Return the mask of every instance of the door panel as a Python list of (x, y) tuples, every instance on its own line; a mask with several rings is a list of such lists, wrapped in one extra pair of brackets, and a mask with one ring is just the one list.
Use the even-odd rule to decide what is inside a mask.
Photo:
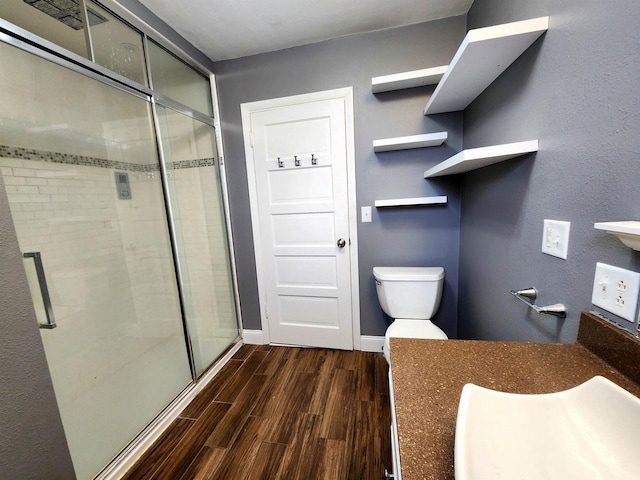
[(306, 213), (283, 215), (272, 215), (272, 235), (274, 247), (318, 246), (333, 247), (335, 243), (335, 228), (333, 215), (329, 212), (323, 213)]
[(277, 286), (281, 288), (287, 287), (300, 288), (310, 287), (325, 288), (337, 288), (337, 279), (336, 275), (337, 269), (336, 261), (335, 257), (324, 257), (278, 256), (276, 259), (276, 264), (275, 268), (276, 272)]
[(332, 179), (333, 169), (330, 167), (321, 167), (317, 168), (307, 167), (301, 167), (294, 170), (273, 170), (268, 172), (269, 184), (269, 199), (270, 205), (275, 206), (285, 204), (333, 202), (334, 198), (332, 186)]
[[(250, 127), (253, 140), (253, 163), (258, 215), (260, 272), (265, 294), (261, 301), (265, 302), (271, 341), (277, 343), (347, 349), (353, 349), (349, 229), (347, 177), (346, 108), (344, 97), (320, 101), (306, 102), (292, 100), (292, 104), (250, 113)], [(338, 248), (337, 241), (341, 238), (348, 242), (344, 248)]]
[[(339, 308), (338, 299), (334, 297), (310, 297), (279, 295), (278, 298), (280, 305), (281, 316), (280, 325), (303, 328), (308, 327), (332, 328), (337, 331), (339, 328)], [(300, 315), (301, 310), (305, 310), (305, 315)]]
[(279, 123), (273, 123), (265, 127), (265, 133), (271, 138), (265, 160), (273, 160), (279, 157), (283, 158), (306, 153), (308, 154), (313, 153), (327, 153), (330, 151), (331, 141), (330, 137), (331, 131), (331, 125), (329, 117), (316, 118)]

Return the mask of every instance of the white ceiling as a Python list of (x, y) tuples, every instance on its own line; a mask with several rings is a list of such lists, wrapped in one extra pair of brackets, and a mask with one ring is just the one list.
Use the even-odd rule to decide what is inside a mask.
[(474, 0), (139, 0), (148, 8), (214, 61), (230, 59), (307, 44), (348, 35), (419, 23), (432, 20), (466, 14)]

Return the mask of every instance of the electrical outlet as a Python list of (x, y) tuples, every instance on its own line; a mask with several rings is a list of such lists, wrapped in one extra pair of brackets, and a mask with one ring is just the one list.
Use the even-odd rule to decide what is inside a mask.
[(597, 306), (629, 321), (633, 323), (635, 318), (639, 295), (640, 287), (640, 273), (635, 272), (612, 266), (602, 263), (597, 263), (595, 273), (592, 296), (592, 303)]
[(542, 243), (542, 252), (546, 254), (558, 257), (563, 259), (567, 259), (568, 248), (570, 227), (570, 222), (545, 219), (544, 224)]

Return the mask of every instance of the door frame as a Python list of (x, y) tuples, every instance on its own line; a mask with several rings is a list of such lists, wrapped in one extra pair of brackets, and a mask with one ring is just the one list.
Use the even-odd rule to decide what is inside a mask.
[(361, 350), (358, 253), (356, 187), (354, 114), (353, 107), (353, 86), (336, 89), (251, 102), (240, 104), (249, 195), (258, 291), (263, 343), (270, 343), (270, 337), (265, 298), (267, 298), (262, 255), (262, 234), (259, 223), (258, 200), (251, 132), (251, 114), (272, 109), (317, 101), (340, 99), (344, 100), (345, 110), (346, 156), (347, 180), (347, 209), (349, 229), (350, 249), (350, 274), (352, 333), (354, 350)]

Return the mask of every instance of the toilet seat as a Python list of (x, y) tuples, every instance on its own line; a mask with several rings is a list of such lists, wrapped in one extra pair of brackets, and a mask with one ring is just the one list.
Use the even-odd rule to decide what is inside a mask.
[(447, 335), (437, 326), (429, 320), (403, 319), (396, 319), (388, 328), (385, 335), (383, 350), (384, 356), (390, 365), (390, 358), (389, 354), (390, 344), (389, 340), (391, 337), (400, 338), (433, 339), (440, 339), (444, 340), (448, 339)]

